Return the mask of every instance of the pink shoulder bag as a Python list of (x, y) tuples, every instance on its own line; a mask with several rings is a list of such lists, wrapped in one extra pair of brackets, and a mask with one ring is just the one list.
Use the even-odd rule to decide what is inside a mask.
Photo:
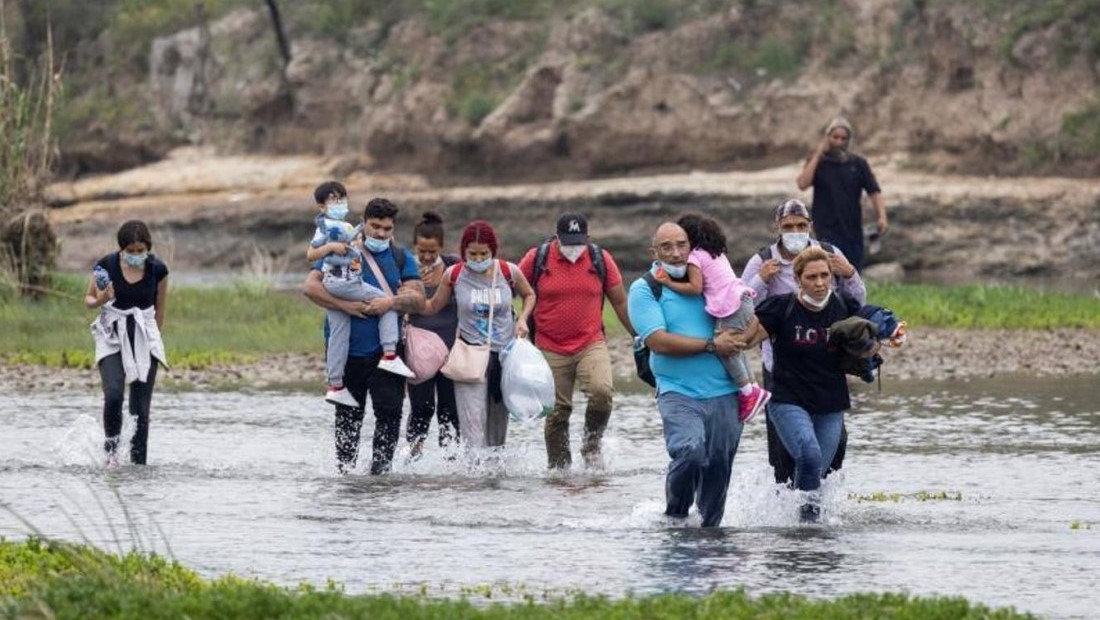
[[(414, 385), (427, 381), (436, 375), (440, 370), (448, 356), (448, 350), (446, 344), (438, 335), (431, 331), (411, 325), (405, 316), (403, 328), (404, 348), (404, 363), (414, 372), (414, 377), (408, 379), (408, 383)], [(370, 252), (365, 250), (366, 261), (385, 292), (392, 296), (393, 292)]]

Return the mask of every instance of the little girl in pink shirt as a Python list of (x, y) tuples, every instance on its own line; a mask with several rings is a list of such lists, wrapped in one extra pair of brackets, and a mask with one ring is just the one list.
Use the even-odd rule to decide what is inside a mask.
[[(716, 320), (716, 331), (729, 330), (744, 331), (754, 318), (754, 302), (755, 292), (738, 278), (726, 255), (726, 238), (716, 220), (696, 214), (686, 214), (676, 222), (686, 231), (692, 250), (688, 258), (687, 281), (674, 281), (663, 273), (657, 275), (658, 281), (682, 295), (704, 295), (706, 312)], [(755, 383), (744, 353), (739, 352), (720, 360), (739, 387), (739, 420), (745, 423), (762, 410), (772, 394)]]

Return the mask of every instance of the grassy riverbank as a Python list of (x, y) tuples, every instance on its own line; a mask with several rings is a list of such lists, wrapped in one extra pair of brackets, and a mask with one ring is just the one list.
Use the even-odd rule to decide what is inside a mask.
[[(241, 281), (234, 285), (215, 289), (175, 288), (170, 293), (165, 333), (174, 368), (201, 370), (213, 365), (251, 362), (269, 354), (321, 354), (321, 311), (295, 292), (273, 291), (259, 281)], [(891, 308), (914, 328), (937, 328), (1039, 330), (1062, 328), (1100, 330), (1100, 296), (1041, 293), (1025, 288), (972, 286), (945, 287), (920, 285), (871, 285), (868, 300)], [(57, 290), (40, 301), (31, 302), (0, 292), (0, 323), (6, 327), (0, 335), (0, 360), (13, 364), (27, 364), (71, 368), (91, 368), (93, 355), (88, 326), (97, 313), (84, 308), (81, 301), (85, 284), (84, 278), (66, 274), (56, 278)], [(605, 305), (606, 324), (613, 338), (623, 332), (609, 305)]]
[(458, 600), (434, 600), (421, 595), (345, 595), (338, 584), (328, 583), (323, 591), (308, 585), (288, 589), (257, 581), (230, 576), (207, 580), (177, 563), (158, 557), (131, 553), (120, 557), (87, 547), (33, 540), (22, 542), (0, 542), (0, 615), (7, 617), (81, 618), (104, 617), (143, 620), (162, 618), (335, 618), (358, 617), (385, 618), (547, 618), (643, 618), (766, 617), (814, 620), (818, 618), (951, 619), (975, 618), (1008, 620), (1034, 617), (1008, 609), (992, 609), (957, 598), (915, 598), (900, 594), (855, 594), (832, 600), (814, 600), (787, 594), (772, 594), (754, 598), (740, 591), (720, 591), (701, 597), (674, 594), (614, 600), (580, 595), (568, 599), (530, 595), (519, 596), (516, 603), (472, 604), (473, 596), (491, 597), (492, 589)]

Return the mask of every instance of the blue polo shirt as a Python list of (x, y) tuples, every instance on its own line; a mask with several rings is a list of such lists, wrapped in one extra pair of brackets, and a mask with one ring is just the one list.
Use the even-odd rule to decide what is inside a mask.
[[(366, 318), (351, 316), (349, 344), (349, 357), (372, 357), (382, 353), (379, 330), (379, 317), (371, 316)], [(406, 248), (396, 247), (397, 251), (405, 253), (404, 269), (399, 271), (393, 252), (394, 246), (392, 245), (384, 251), (372, 254), (389, 285), (391, 290), (396, 292), (401, 282), (420, 279), (419, 271), (412, 252)], [(382, 289), (370, 265), (364, 264), (362, 270), (362, 281)], [(321, 271), (322, 261), (318, 260), (313, 266), (313, 270)], [(329, 334), (327, 318), (324, 327), (324, 335), (326, 342)]]
[[(648, 283), (640, 277), (632, 283), (628, 297), (628, 314), (637, 334), (644, 339), (660, 329), (673, 334), (703, 339), (713, 336), (716, 322), (706, 313), (703, 295), (683, 296), (664, 286), (660, 299), (656, 299)], [(658, 393), (675, 392), (692, 398), (703, 399), (719, 397), (737, 392), (737, 387), (716, 355), (707, 353), (684, 356), (674, 356), (651, 352), (650, 365), (657, 381)]]

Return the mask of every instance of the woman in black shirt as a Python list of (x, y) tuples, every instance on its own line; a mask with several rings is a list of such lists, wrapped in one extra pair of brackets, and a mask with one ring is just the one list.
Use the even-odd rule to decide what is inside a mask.
[(820, 248), (812, 247), (801, 252), (792, 262), (799, 292), (769, 297), (755, 309), (760, 328), (747, 336), (753, 346), (766, 338), (771, 340), (774, 354), (773, 377), (773, 395), (768, 413), (782, 442), (795, 461), (795, 488), (807, 493), (807, 501), (802, 508), (802, 520), (817, 521), (820, 515), (818, 491), (826, 467), (831, 463), (839, 443), (845, 410), (851, 408), (846, 376), (838, 363), (837, 353), (828, 348), (829, 329), (835, 323), (853, 315), (861, 308), (858, 302), (831, 289), (833, 278), (827, 253)]
[(105, 256), (99, 260), (86, 292), (85, 305), (89, 308), (101, 308), (101, 313), (92, 326), (93, 337), (96, 341), (96, 357), (104, 394), (104, 413), (105, 447), (108, 467), (118, 464), (116, 453), (122, 426), (122, 407), (126, 384), (130, 385), (129, 411), (136, 419), (136, 428), (131, 443), (130, 457), (133, 464), (146, 464), (150, 404), (158, 366), (165, 361), (160, 332), (164, 322), (168, 267), (149, 252), (153, 246), (149, 230), (142, 221), (132, 220), (123, 224), (117, 234), (119, 251)]

